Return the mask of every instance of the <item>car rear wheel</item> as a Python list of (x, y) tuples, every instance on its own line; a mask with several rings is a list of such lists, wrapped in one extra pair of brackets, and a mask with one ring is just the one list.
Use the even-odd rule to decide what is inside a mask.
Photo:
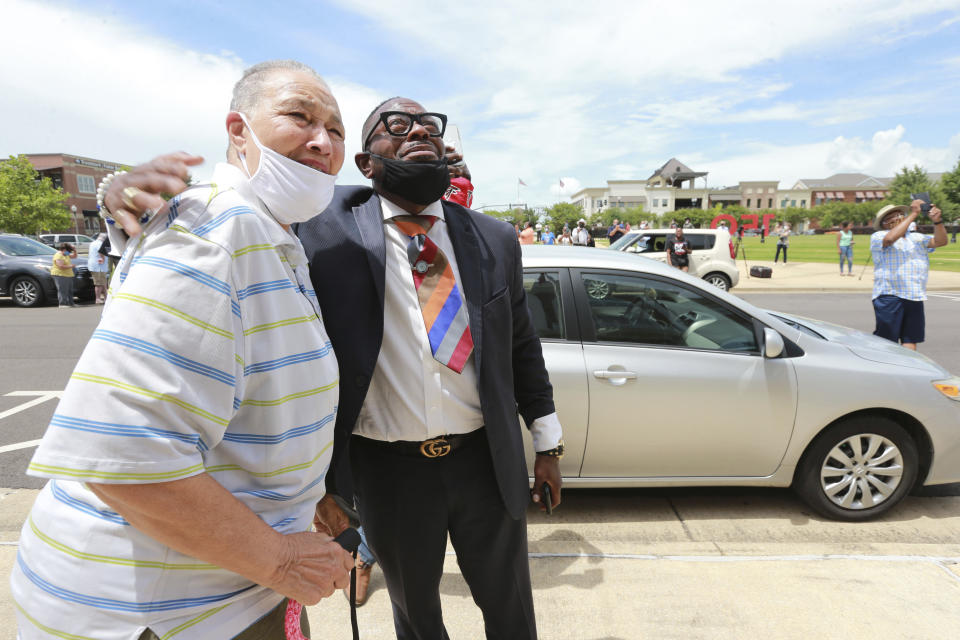
[(732, 284), (730, 278), (724, 274), (717, 272), (713, 272), (703, 278), (706, 282), (722, 290), (727, 291), (731, 288)]
[(11, 296), (16, 305), (22, 307), (32, 307), (40, 305), (44, 299), (43, 291), (38, 281), (31, 277), (27, 276), (22, 276), (15, 279), (10, 286)]
[(877, 517), (895, 506), (911, 489), (917, 477), (919, 462), (918, 450), (911, 436), (897, 423), (885, 417), (875, 416), (854, 418), (833, 425), (817, 437), (807, 451), (799, 467), (794, 487), (801, 498), (812, 508), (825, 517), (848, 521), (863, 521)]

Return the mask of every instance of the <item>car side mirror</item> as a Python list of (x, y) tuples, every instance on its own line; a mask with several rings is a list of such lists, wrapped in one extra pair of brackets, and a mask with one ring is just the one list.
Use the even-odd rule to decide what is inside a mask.
[(767, 358), (777, 358), (783, 353), (785, 346), (782, 336), (776, 331), (765, 326), (764, 331), (764, 356)]

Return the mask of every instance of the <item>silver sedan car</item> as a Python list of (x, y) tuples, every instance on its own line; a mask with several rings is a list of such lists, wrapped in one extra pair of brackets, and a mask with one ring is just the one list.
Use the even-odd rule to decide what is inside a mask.
[[(793, 487), (804, 501), (823, 516), (852, 521), (871, 519), (890, 509), (916, 486), (960, 482), (960, 380), (926, 357), (879, 338), (839, 326), (767, 312), (666, 265), (637, 256), (601, 249), (525, 246), (523, 255), (528, 306), (542, 345), (564, 434), (566, 456), (560, 462), (566, 487), (618, 487), (720, 485)], [(532, 469), (533, 451), (527, 434), (528, 465)]]

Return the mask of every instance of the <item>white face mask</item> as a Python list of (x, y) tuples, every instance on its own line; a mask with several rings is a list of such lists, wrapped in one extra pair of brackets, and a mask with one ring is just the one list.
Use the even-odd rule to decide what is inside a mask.
[(244, 114), (240, 113), (254, 143), (260, 151), (260, 160), (256, 173), (251, 176), (243, 153), (239, 155), (249, 179), (249, 184), (255, 193), (265, 204), (274, 218), (282, 224), (292, 224), (307, 221), (325, 210), (333, 198), (337, 175), (331, 175), (295, 161), (261, 144)]

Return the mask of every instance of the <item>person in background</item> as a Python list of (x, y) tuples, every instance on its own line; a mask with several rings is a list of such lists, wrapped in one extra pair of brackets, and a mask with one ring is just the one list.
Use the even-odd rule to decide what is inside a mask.
[(551, 230), (549, 226), (545, 226), (541, 236), (541, 240), (544, 245), (554, 245), (556, 240), (556, 236)]
[(586, 226), (586, 221), (582, 217), (578, 222), (576, 227), (571, 234), (572, 240), (574, 246), (588, 246), (588, 241), (590, 237), (590, 233)]
[(71, 260), (77, 258), (76, 248), (65, 242), (59, 245), (58, 250), (54, 255), (50, 272), (54, 279), (58, 294), (59, 308), (75, 307), (73, 289), (74, 291), (74, 272)]
[(904, 216), (905, 206), (888, 205), (880, 209), (874, 221), (875, 233), (871, 236), (870, 245), (874, 267), (873, 303), (876, 320), (875, 335), (896, 342), (909, 349), (915, 350), (925, 337), (925, 319), (923, 302), (926, 298), (926, 287), (929, 270), (929, 252), (948, 243), (941, 210), (934, 205), (928, 214), (934, 225), (934, 235), (908, 233), (909, 226), (920, 214), (924, 201), (917, 199), (911, 203), (908, 216)]
[(557, 242), (560, 245), (571, 246), (573, 243), (572, 236), (569, 228), (565, 225), (563, 229), (562, 234)]
[(519, 241), (521, 245), (532, 245), (535, 241), (535, 233), (530, 221), (525, 222), (523, 230), (519, 233)]
[(618, 219), (614, 219), (612, 224), (607, 231), (607, 235), (611, 244), (623, 236), (626, 231), (624, 226)]
[(535, 226), (536, 234), (536, 242), (541, 242), (543, 230), (543, 226), (542, 224), (538, 222)]
[(87, 267), (90, 272), (94, 283), (95, 291), (95, 304), (103, 304), (106, 298), (107, 282), (110, 265), (107, 257), (108, 247), (106, 251), (101, 251), (107, 236), (106, 233), (100, 233), (94, 241), (89, 246), (87, 261)]
[(775, 265), (779, 257), (782, 249), (785, 265), (787, 262), (787, 252), (789, 245), (790, 227), (789, 222), (778, 227), (776, 231), (778, 238), (776, 246)]
[(667, 251), (669, 264), (680, 269), (685, 272), (689, 272), (689, 256), (692, 252), (690, 244), (686, 239), (682, 227), (675, 227), (675, 237), (667, 241)]
[(844, 221), (841, 226), (841, 230), (837, 235), (837, 245), (839, 256), (840, 275), (844, 276), (844, 261), (846, 260), (848, 268), (848, 275), (853, 277), (852, 268), (853, 262), (852, 253), (853, 243), (854, 245), (853, 237), (852, 224), (848, 221)]

